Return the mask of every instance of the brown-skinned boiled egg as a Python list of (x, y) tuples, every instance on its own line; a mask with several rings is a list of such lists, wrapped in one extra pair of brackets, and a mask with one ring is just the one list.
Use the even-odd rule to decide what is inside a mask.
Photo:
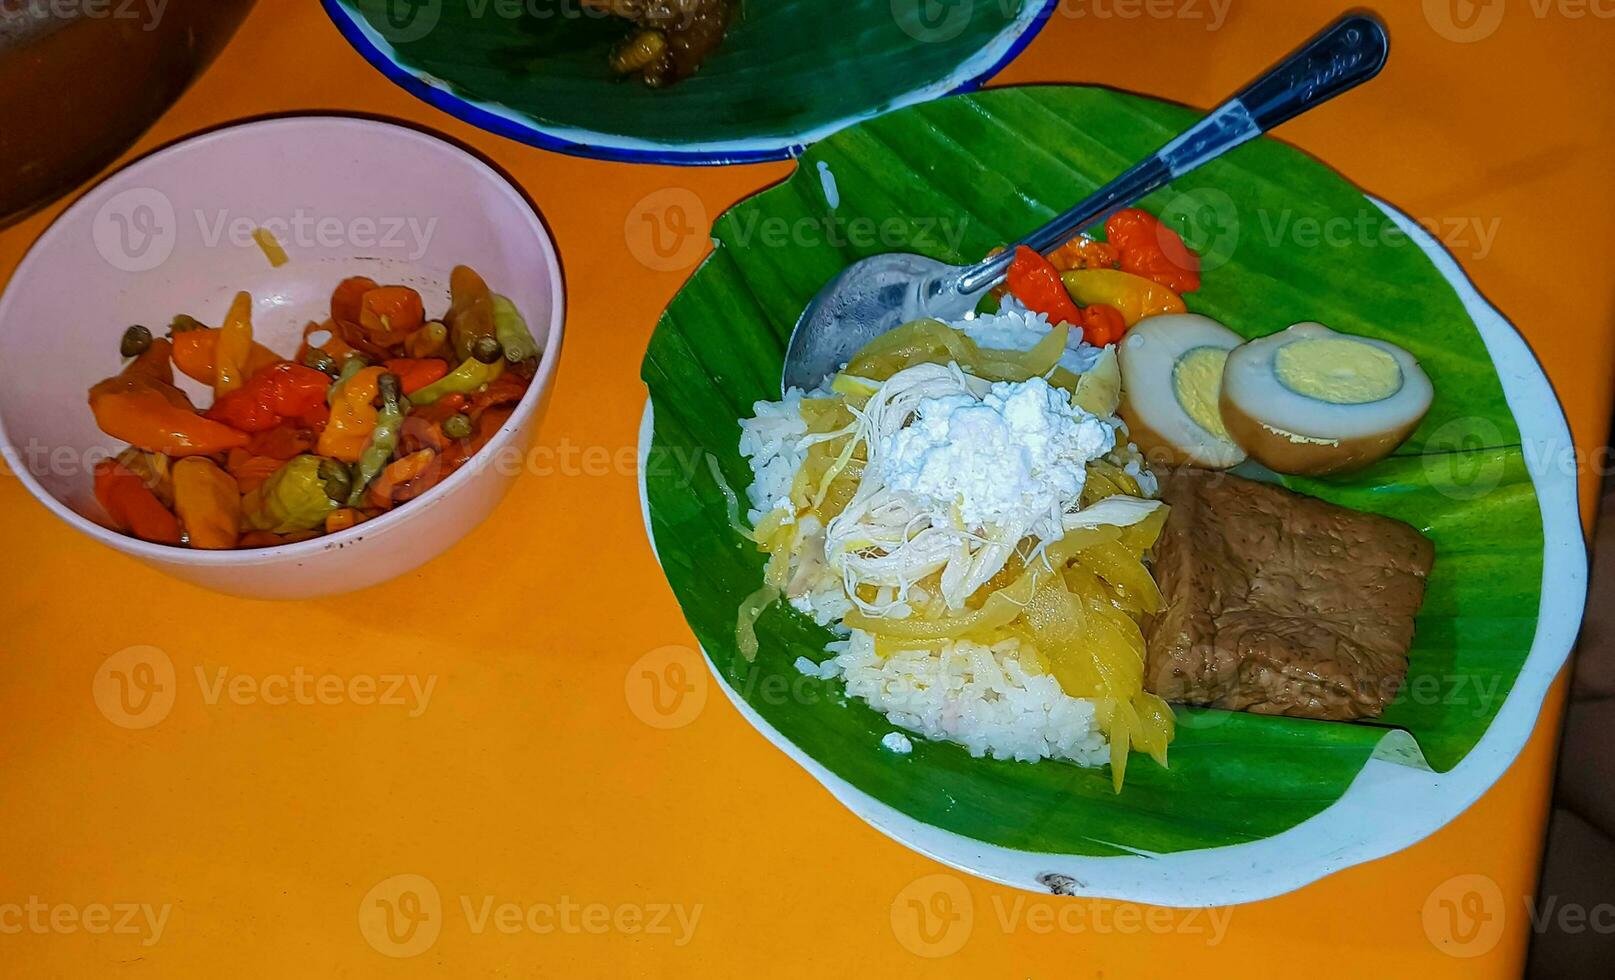
[(1412, 434), (1430, 407), (1434, 391), (1429, 379), (1410, 352), (1385, 341), (1339, 333), (1319, 323), (1298, 323), (1279, 333), (1247, 343), (1228, 356), (1221, 387), (1220, 410), (1227, 432), (1254, 458), (1280, 474), (1324, 475), (1360, 469), (1386, 457)]
[(1222, 420), (1219, 407), (1225, 360), (1244, 339), (1213, 319), (1195, 314), (1174, 314), (1145, 318), (1129, 331), (1118, 346), (1122, 378), (1122, 400), (1119, 413), (1127, 424), (1130, 438), (1150, 462), (1171, 465), (1192, 465), (1221, 470), (1244, 461), (1247, 452), (1231, 437)]

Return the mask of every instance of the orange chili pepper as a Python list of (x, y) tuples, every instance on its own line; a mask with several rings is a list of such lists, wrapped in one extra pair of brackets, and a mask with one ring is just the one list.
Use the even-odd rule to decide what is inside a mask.
[(1007, 283), (1012, 294), (1031, 311), (1045, 314), (1052, 325), (1080, 323), (1080, 313), (1061, 281), (1060, 274), (1041, 254), (1026, 246), (1018, 246), (1007, 274)]
[(376, 424), (378, 413), (372, 403), (378, 394), (378, 380), (385, 371), (381, 366), (370, 366), (359, 371), (338, 389), (330, 410), (330, 417), (316, 444), (318, 455), (331, 457), (350, 463), (357, 462)]
[(276, 546), (283, 543), (281, 536), (272, 532), (253, 530), (241, 535), (237, 543), (237, 548), (255, 548)]
[(513, 372), (506, 372), (491, 382), (482, 390), (471, 394), (467, 412), (474, 415), (495, 406), (519, 402), (529, 388), (529, 382)]
[(200, 416), (183, 392), (172, 385), (171, 344), (165, 339), (158, 339), (118, 375), (99, 382), (89, 390), (89, 404), (99, 427), (107, 434), (144, 450), (175, 456), (208, 455), (247, 445), (248, 436), (220, 423)]
[(480, 414), (475, 423), (475, 428), (471, 437), (455, 441), (444, 454), (444, 460), (449, 473), (461, 466), (485, 446), (493, 437), (513, 413), (513, 407), (503, 406), (490, 409)]
[(96, 464), (94, 470), (94, 494), (116, 528), (151, 542), (174, 545), (181, 544), (181, 531), (178, 519), (163, 505), (141, 477), (114, 459), (103, 459)]
[(295, 423), (285, 423), (263, 432), (252, 434), (246, 448), (254, 455), (285, 461), (310, 450), (317, 444), (318, 436), (313, 430), (305, 428)]
[[(172, 359), (175, 366), (187, 376), (197, 381), (212, 386), (216, 373), (214, 358), (218, 336), (217, 328), (202, 327), (175, 333), (172, 339)], [(248, 375), (281, 361), (281, 357), (269, 348), (254, 342), (250, 349), (245, 368)]]
[(426, 448), (442, 452), (451, 441), (443, 432), (441, 423), (412, 413), (405, 416), (400, 428), (399, 451), (405, 455)]
[(251, 319), (252, 299), (248, 292), (237, 292), (219, 329), (214, 355), (215, 376), (212, 383), (216, 398), (242, 387), (247, 378), (246, 363), (250, 354), (253, 340)]
[(236, 479), (238, 488), (242, 494), (249, 493), (258, 487), (285, 464), (286, 459), (256, 455), (249, 450), (232, 449), (227, 458), (225, 468), (228, 473)]
[(1095, 303), (1082, 309), (1082, 327), (1084, 341), (1093, 346), (1101, 347), (1120, 341), (1127, 329), (1127, 324), (1121, 312), (1112, 306)]
[(1106, 242), (1083, 235), (1078, 235), (1047, 256), (1050, 262), (1060, 272), (1093, 268), (1117, 268), (1121, 259), (1116, 249)]
[(248, 433), (267, 431), (290, 419), (310, 428), (323, 424), (327, 418), (326, 395), (331, 382), (324, 373), (299, 364), (278, 362), (254, 374), (239, 388), (217, 399), (205, 414), (211, 418)]
[(191, 457), (179, 461), (173, 468), (175, 509), (186, 531), (188, 544), (194, 548), (217, 550), (235, 548), (241, 524), (241, 493), (234, 478), (205, 457)]
[(1118, 252), (1122, 270), (1149, 279), (1178, 293), (1191, 292), (1200, 289), (1200, 258), (1185, 245), (1177, 232), (1163, 224), (1152, 214), (1132, 207), (1118, 212), (1106, 222), (1106, 236)]
[(395, 358), (384, 361), (384, 365), (388, 371), (398, 376), (402, 392), (407, 395), (426, 387), (446, 375), (448, 371), (447, 361), (435, 358), (418, 359), (408, 358)]
[(372, 482), (366, 493), (366, 503), (373, 507), (386, 508), (391, 506), (394, 489), (419, 477), (431, 466), (437, 455), (432, 449), (423, 449), (389, 463)]
[[(390, 355), (388, 348), (376, 343), (369, 338), (361, 324), (363, 312), (363, 297), (367, 293), (380, 287), (366, 276), (348, 278), (338, 285), (332, 294), (331, 307), (331, 323), (328, 328), (350, 349), (374, 356), (385, 357)], [(336, 351), (329, 351), (335, 356), (341, 357)]]
[(326, 516), (324, 525), (326, 533), (334, 533), (354, 526), (366, 519), (361, 512), (355, 508), (338, 508)]
[(455, 392), (446, 395), (436, 401), (426, 405), (414, 407), (407, 417), (427, 420), (439, 424), (450, 416), (466, 412), (470, 397), (463, 393)]
[(393, 285), (372, 289), (361, 296), (359, 324), (374, 343), (387, 348), (393, 348), (401, 344), (407, 336), (422, 327), (425, 319), (422, 300), (418, 292), (406, 286)]
[(333, 321), (358, 325), (360, 320), (363, 296), (368, 292), (377, 288), (378, 284), (368, 277), (358, 276), (343, 280), (333, 292), (331, 302), (331, 316)]

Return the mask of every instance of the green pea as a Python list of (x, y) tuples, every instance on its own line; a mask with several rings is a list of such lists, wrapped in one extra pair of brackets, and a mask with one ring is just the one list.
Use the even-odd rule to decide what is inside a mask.
[(471, 346), (471, 356), (481, 363), (490, 364), (497, 362), (503, 357), (503, 349), (498, 340), (491, 336), (483, 336), (476, 339)]
[(472, 433), (473, 427), (470, 419), (466, 414), (458, 413), (448, 417), (442, 424), (442, 429), (445, 435), (453, 439), (461, 439), (468, 438)]
[(120, 346), (120, 352), (123, 357), (135, 357), (144, 353), (150, 348), (153, 338), (149, 329), (142, 325), (133, 325), (126, 329), (121, 339)]

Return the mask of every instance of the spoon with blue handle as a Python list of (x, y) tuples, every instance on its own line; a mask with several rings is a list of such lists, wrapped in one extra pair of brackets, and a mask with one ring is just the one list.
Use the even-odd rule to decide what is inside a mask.
[(1387, 60), (1389, 41), (1383, 24), (1371, 14), (1353, 13), (1341, 18), (1165, 146), (1041, 228), (997, 254), (971, 266), (956, 266), (910, 253), (882, 254), (861, 260), (836, 275), (811, 301), (794, 327), (785, 359), (782, 388), (813, 389), (876, 337), (900, 325), (926, 316), (952, 322), (975, 308), (983, 294), (1005, 277), (1016, 246), (1025, 245), (1045, 254), (1119, 210), (1129, 206), (1168, 183), (1298, 115), (1376, 76)]

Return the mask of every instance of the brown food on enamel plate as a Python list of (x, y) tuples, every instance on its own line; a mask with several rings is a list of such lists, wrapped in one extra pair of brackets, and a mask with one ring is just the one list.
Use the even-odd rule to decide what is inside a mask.
[(716, 50), (728, 29), (734, 0), (583, 0), (584, 5), (629, 21), (638, 27), (614, 52), (611, 59), (612, 69), (622, 76), (637, 75), (648, 86), (661, 87), (672, 84), (696, 72), (704, 60)]
[(1163, 475), (1161, 494), (1172, 510), (1156, 548), (1155, 572), (1165, 603), (1149, 627), (1146, 687), (1166, 700), (1235, 710), (1327, 720), (1377, 718), (1395, 695), (1406, 675), (1414, 625), (1434, 556), (1431, 542), (1411, 526), (1385, 517), (1352, 511), (1277, 487), (1205, 470), (1182, 468)]

